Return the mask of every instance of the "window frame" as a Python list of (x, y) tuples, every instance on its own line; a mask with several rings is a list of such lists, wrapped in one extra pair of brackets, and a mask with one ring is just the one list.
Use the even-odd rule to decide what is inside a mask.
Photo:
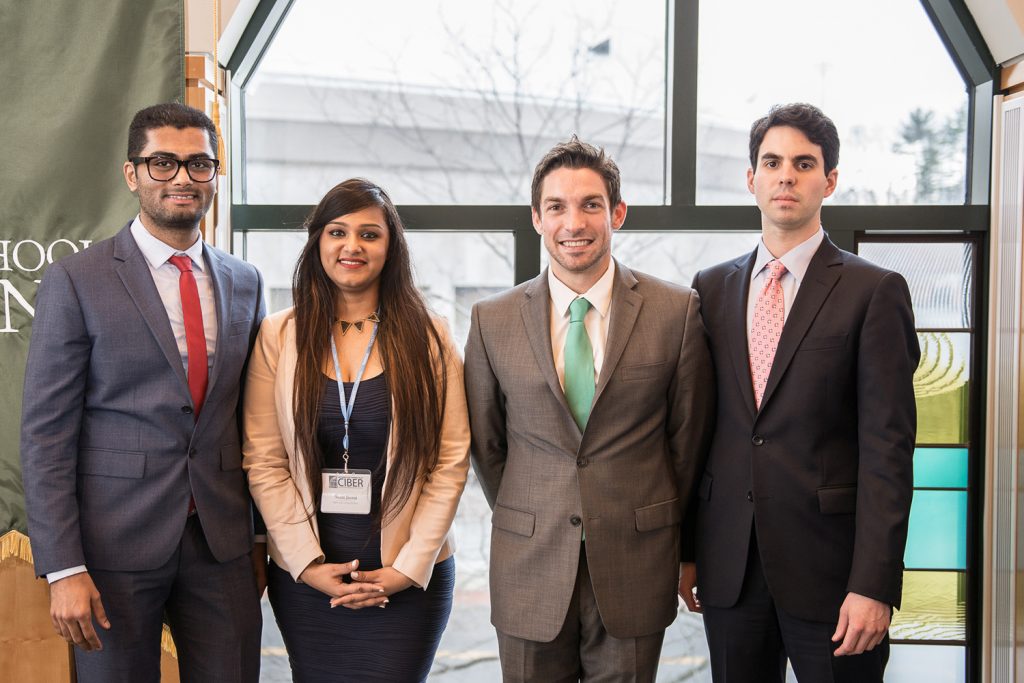
[[(821, 216), (832, 240), (843, 249), (853, 251), (857, 232), (865, 230), (884, 232), (949, 232), (986, 233), (989, 227), (992, 97), (997, 68), (963, 0), (919, 0), (968, 89), (967, 165), (964, 203), (956, 205), (824, 205)], [(726, 231), (757, 229), (760, 220), (757, 207), (696, 204), (697, 111), (699, 2), (688, 0), (666, 0), (666, 138), (665, 157), (668, 202), (662, 205), (633, 205), (624, 229)], [(232, 154), (231, 216), (232, 232), (298, 229), (312, 206), (290, 204), (247, 204), (245, 187), (245, 102), (244, 91), (294, 0), (260, 0), (227, 65), (230, 78)], [(502, 205), (404, 205), (398, 207), (408, 230), (512, 231), (515, 236), (515, 282), (524, 282), (540, 273), (540, 236), (534, 231), (528, 206)]]
[[(824, 205), (821, 219), (837, 246), (855, 253), (858, 241), (870, 234), (916, 239), (968, 238), (976, 242), (974, 345), (970, 424), (972, 436), (968, 513), (967, 680), (980, 680), (982, 659), (981, 578), (981, 509), (985, 496), (980, 447), (985, 438), (982, 414), (987, 358), (988, 265), (993, 101), (1000, 72), (963, 0), (919, 0), (964, 82), (968, 95), (968, 114), (965, 195), (962, 205)], [(665, 178), (668, 200), (664, 205), (631, 205), (625, 230), (660, 231), (732, 231), (757, 229), (760, 222), (758, 207), (696, 204), (698, 48), (699, 0), (666, 0), (666, 57)], [(311, 205), (248, 204), (245, 192), (245, 89), (295, 0), (259, 0), (226, 66), (230, 74), (231, 223), (234, 250), (244, 258), (246, 233), (300, 229)], [(398, 209), (408, 230), (421, 231), (513, 232), (514, 239), (514, 280), (520, 284), (541, 272), (541, 239), (533, 228), (529, 206), (501, 205), (400, 205)], [(914, 78), (913, 65), (889, 73), (890, 78)]]

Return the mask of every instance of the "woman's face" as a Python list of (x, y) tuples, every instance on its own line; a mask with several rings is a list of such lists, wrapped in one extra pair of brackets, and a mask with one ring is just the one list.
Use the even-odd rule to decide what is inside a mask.
[(342, 294), (356, 294), (379, 288), (379, 279), (388, 255), (389, 233), (383, 210), (376, 205), (332, 219), (323, 229), (319, 242), (321, 262), (325, 272)]

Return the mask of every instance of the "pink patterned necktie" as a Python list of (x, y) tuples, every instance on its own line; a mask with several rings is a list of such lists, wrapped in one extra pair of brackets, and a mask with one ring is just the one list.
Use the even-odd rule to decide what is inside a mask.
[(755, 304), (749, 352), (750, 367), (756, 408), (760, 409), (768, 378), (785, 321), (785, 307), (783, 290), (779, 280), (787, 270), (779, 260), (771, 260), (766, 267), (768, 272), (765, 284)]

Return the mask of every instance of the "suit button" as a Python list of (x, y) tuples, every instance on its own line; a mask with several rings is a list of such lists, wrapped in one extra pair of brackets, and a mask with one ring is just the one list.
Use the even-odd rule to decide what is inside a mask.
[(198, 451), (194, 448), (190, 448), (188, 452), (188, 456), (191, 458), (194, 458)]
[(191, 406), (186, 405), (181, 407), (181, 412), (184, 414), (192, 414), (193, 410)]
[(756, 446), (760, 446), (764, 444), (765, 440), (762, 436), (756, 435), (751, 439), (752, 443)]
[(749, 502), (753, 502), (753, 498), (752, 491), (748, 491), (746, 494), (746, 498)]
[(589, 463), (589, 461), (584, 457), (579, 457), (576, 462), (577, 466), (581, 468), (586, 467)]
[(581, 525), (582, 519), (577, 515), (572, 515), (569, 520), (572, 526), (577, 527)]

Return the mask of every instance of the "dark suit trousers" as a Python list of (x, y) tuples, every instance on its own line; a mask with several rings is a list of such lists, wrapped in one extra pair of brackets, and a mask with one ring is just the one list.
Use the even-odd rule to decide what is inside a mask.
[(550, 642), (545, 643), (519, 638), (497, 631), (503, 683), (572, 683), (578, 681), (589, 683), (651, 683), (655, 680), (665, 630), (642, 637), (619, 639), (608, 634), (601, 620), (587, 566), (585, 549), (582, 544), (577, 578), (565, 621), (559, 634)]
[(181, 542), (167, 563), (155, 570), (136, 572), (90, 571), (111, 625), (110, 631), (94, 625), (104, 648), (100, 651), (87, 652), (74, 648), (79, 683), (146, 683), (159, 681), (162, 619), (165, 611), (174, 637), (182, 682), (257, 683), (259, 676), (262, 617), (251, 560), (248, 554), (225, 563), (216, 562), (209, 549), (197, 514), (187, 520)]
[(888, 636), (872, 650), (859, 655), (836, 657), (832, 654), (839, 644), (830, 641), (837, 624), (807, 621), (788, 614), (774, 603), (763, 573), (755, 535), (752, 531), (744, 580), (739, 599), (733, 607), (723, 608), (704, 606), (704, 623), (709, 645), (713, 682), (718, 683), (784, 683), (786, 675), (786, 660), (788, 656), (799, 683), (881, 683), (889, 652)]

